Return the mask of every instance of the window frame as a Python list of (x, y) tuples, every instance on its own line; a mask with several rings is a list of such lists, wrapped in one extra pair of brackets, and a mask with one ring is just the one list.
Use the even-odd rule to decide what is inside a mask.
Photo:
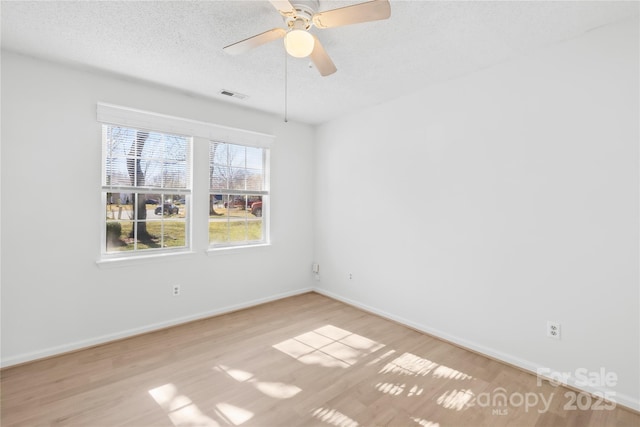
[[(200, 146), (213, 140), (233, 144), (264, 148), (266, 152), (264, 186), (270, 192), (270, 157), (275, 137), (269, 134), (230, 127), (207, 122), (131, 108), (99, 101), (96, 108), (98, 124), (101, 130), (103, 124), (119, 126), (161, 133), (190, 137), (188, 150), (189, 184), (189, 195), (185, 195), (189, 218), (186, 240), (189, 244), (185, 247), (160, 249), (152, 251), (144, 250), (131, 253), (124, 251), (106, 253), (106, 192), (101, 184), (101, 229), (97, 264), (108, 266), (127, 265), (131, 262), (161, 260), (168, 256), (191, 254), (201, 250), (207, 253), (225, 251), (229, 253), (236, 249), (266, 246), (270, 245), (269, 196), (263, 197), (263, 241), (249, 244), (220, 245), (210, 246), (208, 233), (209, 203), (199, 199), (209, 196), (207, 182), (200, 182), (209, 163), (197, 158), (204, 148)], [(101, 134), (102, 155), (101, 162), (101, 181), (104, 176), (105, 160), (105, 145)], [(206, 211), (200, 212), (195, 210), (206, 205)], [(204, 233), (207, 239), (197, 237)]]
[[(108, 123), (102, 123), (102, 164), (101, 177), (102, 181), (101, 192), (102, 219), (101, 252), (100, 256), (102, 260), (136, 258), (187, 252), (192, 251), (192, 222), (193, 215), (190, 203), (193, 191), (193, 136), (172, 134), (151, 129), (144, 129)], [(137, 132), (144, 132), (160, 134), (173, 137), (180, 137), (186, 139), (186, 179), (185, 188), (177, 188), (112, 184), (105, 181), (107, 174), (107, 127), (119, 127)], [(143, 249), (137, 248), (138, 242), (136, 237), (133, 250), (108, 251), (107, 244), (107, 223), (112, 222), (106, 218), (105, 212), (108, 205), (107, 195), (116, 193), (137, 195), (132, 203), (133, 213), (132, 223), (138, 222), (137, 213), (138, 205), (137, 196), (148, 194), (157, 194), (162, 195), (158, 205), (163, 207), (165, 202), (165, 196), (172, 196), (179, 195), (185, 197), (184, 209), (186, 210), (184, 236), (185, 241), (183, 246), (173, 247), (147, 248)], [(147, 224), (159, 222), (162, 229), (169, 220), (162, 215), (159, 219), (154, 217), (151, 221), (146, 221)], [(139, 227), (135, 227), (136, 233)], [(161, 159), (165, 161), (166, 157)]]

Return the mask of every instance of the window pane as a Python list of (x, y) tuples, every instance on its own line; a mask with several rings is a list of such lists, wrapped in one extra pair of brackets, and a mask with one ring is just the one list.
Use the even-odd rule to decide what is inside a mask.
[(184, 220), (168, 220), (164, 222), (164, 232), (163, 239), (164, 247), (182, 247), (186, 246), (186, 225)]
[(229, 188), (228, 182), (229, 174), (230, 176), (229, 168), (225, 166), (220, 166), (214, 165), (210, 171), (210, 189), (215, 190), (221, 190)]
[(133, 219), (133, 199), (134, 195), (130, 193), (114, 193), (106, 192), (106, 220), (129, 220)]
[(254, 147), (246, 147), (246, 167), (250, 169), (254, 169), (263, 170), (264, 166), (263, 155), (263, 149)]
[(134, 248), (138, 250), (145, 249), (157, 248), (161, 247), (159, 243), (159, 237), (154, 226), (153, 222), (149, 223), (144, 220), (140, 220), (133, 223), (136, 230), (136, 237), (135, 241), (136, 247)]
[(249, 217), (247, 224), (247, 241), (259, 241), (263, 240), (264, 233), (263, 232), (263, 222), (262, 218), (253, 217)]
[(187, 184), (186, 179), (187, 181), (185, 162), (181, 161), (172, 161), (170, 162), (165, 162), (162, 169), (162, 184), (164, 188), (185, 188)]
[(214, 142), (210, 144), (210, 160), (212, 164), (223, 165), (228, 165), (228, 144), (219, 142)]
[(153, 220), (148, 222), (147, 227), (149, 234), (153, 236), (153, 238), (142, 243), (148, 248), (186, 247), (186, 224), (184, 221), (176, 220)]
[(223, 214), (219, 212), (222, 206), (223, 208), (223, 196), (219, 194), (210, 194), (209, 197), (209, 213), (210, 217), (213, 216), (219, 216)]
[(132, 185), (127, 171), (126, 160), (125, 158), (117, 158), (114, 157), (106, 159), (106, 178), (105, 185), (110, 186)]
[(246, 187), (245, 183), (246, 173), (246, 169), (242, 168), (231, 168), (230, 170), (229, 189), (236, 190), (244, 190)]
[(162, 177), (162, 162), (158, 160), (152, 159), (140, 159), (140, 172), (137, 184), (137, 186), (150, 186), (157, 187), (161, 188), (163, 186)]
[(233, 144), (228, 144), (228, 158), (230, 166), (240, 167), (244, 168), (246, 165), (246, 160), (245, 156), (246, 152), (246, 147)]
[(106, 251), (110, 252), (133, 250), (133, 244), (129, 245), (128, 242), (128, 234), (131, 229), (131, 221), (107, 221), (106, 226)]
[(228, 243), (228, 222), (225, 216), (218, 218), (210, 218), (209, 225), (209, 239), (210, 243), (215, 244)]
[(264, 189), (264, 176), (262, 170), (253, 170), (249, 169), (245, 172), (247, 173), (246, 180), (246, 189), (251, 190), (258, 191)]

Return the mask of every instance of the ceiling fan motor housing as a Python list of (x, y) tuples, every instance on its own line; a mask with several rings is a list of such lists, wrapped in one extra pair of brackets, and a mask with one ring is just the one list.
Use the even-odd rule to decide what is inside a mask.
[(317, 11), (319, 6), (319, 0), (300, 0), (291, 3), (295, 11), (295, 15), (291, 16), (284, 16), (285, 21), (289, 29), (300, 29), (307, 30), (312, 26), (313, 22), (312, 20), (313, 16)]

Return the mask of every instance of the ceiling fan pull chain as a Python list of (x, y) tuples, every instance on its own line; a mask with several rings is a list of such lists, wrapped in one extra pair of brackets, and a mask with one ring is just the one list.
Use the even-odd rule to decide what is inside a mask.
[(285, 61), (284, 62), (284, 122), (287, 123), (288, 121), (288, 113), (287, 109), (288, 97), (288, 57), (286, 52), (285, 50), (284, 57)]

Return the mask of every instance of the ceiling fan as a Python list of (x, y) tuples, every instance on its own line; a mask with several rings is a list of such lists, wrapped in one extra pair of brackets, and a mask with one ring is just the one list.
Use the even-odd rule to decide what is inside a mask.
[(333, 62), (324, 49), (317, 37), (308, 31), (313, 26), (323, 29), (371, 21), (386, 19), (390, 17), (390, 5), (388, 0), (374, 0), (349, 6), (326, 11), (318, 12), (318, 0), (268, 0), (283, 17), (287, 28), (275, 28), (227, 46), (222, 49), (229, 54), (236, 55), (275, 40), (284, 38), (285, 49), (289, 55), (299, 58), (309, 57), (322, 76), (327, 76), (336, 72), (337, 70)]

